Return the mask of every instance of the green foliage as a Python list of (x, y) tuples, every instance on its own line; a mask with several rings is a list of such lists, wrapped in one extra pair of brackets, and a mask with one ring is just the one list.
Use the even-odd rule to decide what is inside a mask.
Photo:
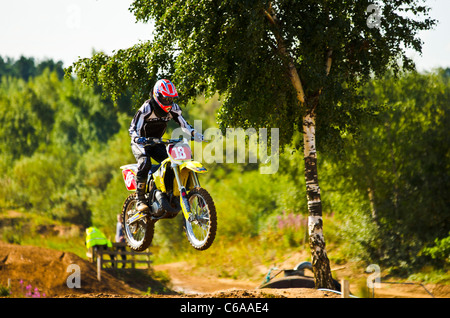
[[(0, 134), (1, 138), (0, 149), (1, 153), (10, 153), (14, 158), (18, 158), (21, 154), (30, 155), (34, 152), (38, 143), (42, 142), (41, 135), (37, 133), (38, 127), (44, 125), (39, 119), (37, 109), (40, 104), (36, 95), (23, 80), (13, 79), (2, 81), (0, 92), (0, 121), (2, 124), (0, 127)], [(16, 146), (21, 144), (21, 148)]]
[[(60, 163), (61, 158), (46, 155), (37, 153), (31, 157), (24, 157), (23, 159), (16, 161), (12, 173), (14, 177), (14, 184), (18, 202), (22, 201), (28, 207), (33, 207), (37, 210), (46, 210), (51, 208), (56, 199), (54, 195), (59, 194), (59, 190), (64, 186), (65, 178), (65, 174), (64, 162)], [(71, 162), (65, 162), (70, 165)]]
[[(448, 69), (425, 74), (407, 73), (372, 81), (359, 92), (365, 100), (361, 107), (379, 109), (378, 118), (365, 120), (358, 137), (350, 134), (345, 136), (346, 150), (339, 153), (319, 153), (318, 167), (323, 171), (320, 185), (323, 192), (324, 230), (328, 246), (342, 248), (345, 258), (354, 257), (389, 266), (421, 266), (427, 262), (448, 266), (449, 201), (449, 131), (450, 80)], [(124, 164), (136, 162), (129, 147), (128, 126), (134, 113), (129, 94), (115, 103), (102, 96), (99, 87), (87, 87), (75, 79), (60, 79), (56, 73), (48, 70), (26, 80), (12, 77), (2, 77), (0, 88), (0, 184), (0, 208), (27, 209), (30, 213), (45, 215), (47, 222), (55, 219), (85, 226), (96, 224), (112, 238), (117, 215), (128, 193), (125, 189), (119, 167)], [(307, 245), (307, 214), (303, 166), (296, 149), (302, 136), (297, 131), (280, 155), (279, 171), (272, 175), (259, 174), (258, 164), (207, 164), (209, 172), (199, 180), (211, 194), (216, 204), (219, 223), (215, 248), (205, 252), (204, 262), (215, 256), (223, 262), (241, 262), (238, 258), (250, 253), (248, 243), (267, 259), (254, 258), (243, 260), (240, 272), (223, 267), (224, 277), (236, 277), (250, 271), (251, 261), (271, 262), (283, 252)], [(163, 255), (174, 258), (190, 250), (183, 233), (181, 217), (156, 223), (154, 246)], [(216, 127), (217, 111), (223, 103), (216, 96), (196, 98), (183, 106), (188, 120), (202, 119), (203, 128)], [(17, 243), (36, 243), (41, 239), (32, 228), (34, 239), (24, 234), (26, 230), (23, 224), (2, 227), (2, 239)], [(49, 241), (48, 245), (57, 248), (59, 243), (70, 244), (70, 240), (55, 240)], [(80, 254), (83, 249), (82, 240), (76, 240), (77, 246), (70, 246)]]
[(36, 63), (35, 58), (27, 58), (22, 56), (16, 61), (10, 58), (6, 58), (6, 60), (0, 56), (0, 82), (2, 77), (6, 78), (7, 77), (19, 78), (26, 81), (33, 77), (37, 76), (43, 73), (44, 71), (49, 70), (56, 73), (60, 80), (64, 75), (63, 64), (61, 61), (55, 62), (52, 60), (46, 60)]
[(389, 76), (382, 80), (372, 82), (363, 92), (367, 99), (367, 103), (382, 104), (387, 108), (376, 121), (368, 121), (357, 140), (349, 139), (346, 153), (340, 157), (326, 156), (327, 174), (325, 181), (327, 187), (333, 184), (333, 190), (336, 191), (333, 207), (345, 220), (351, 220), (346, 227), (346, 231), (365, 252), (365, 256), (372, 261), (380, 262), (389, 265), (405, 262), (409, 267), (420, 266), (425, 259), (418, 257), (422, 249), (432, 243), (436, 237), (443, 238), (450, 229), (449, 178), (450, 158), (449, 121), (450, 89), (448, 77), (445, 71), (441, 70), (435, 73), (427, 74), (408, 73), (399, 78)]
[(4, 285), (0, 285), (0, 297), (9, 297), (11, 294), (11, 288), (3, 286)]
[[(16, 73), (8, 72), (9, 77), (1, 77), (0, 92), (0, 150), (2, 158), (1, 167), (4, 173), (0, 178), (0, 201), (4, 207), (20, 207), (43, 212), (54, 218), (73, 222), (86, 226), (90, 225), (92, 212), (91, 199), (98, 192), (96, 187), (104, 191), (113, 175), (111, 165), (115, 165), (114, 170), (122, 163), (122, 158), (130, 158), (129, 148), (124, 152), (123, 140), (119, 141), (122, 152), (114, 151), (113, 155), (108, 155), (107, 144), (116, 133), (125, 125), (124, 116), (130, 115), (130, 108), (125, 108), (122, 104), (128, 102), (126, 96), (114, 105), (111, 100), (102, 98), (95, 88), (90, 88), (73, 79), (64, 79), (55, 71), (50, 71), (52, 67), (37, 71), (31, 63), (30, 66), (32, 75), (26, 80), (10, 77)], [(8, 60), (7, 69), (13, 69), (15, 64)], [(98, 153), (105, 157), (97, 157)], [(117, 145), (111, 142), (111, 147)]]
[[(322, 1), (269, 1), (265, 0), (239, 1), (178, 0), (169, 2), (153, 0), (135, 0), (129, 9), (140, 22), (154, 22), (155, 30), (153, 39), (116, 52), (111, 56), (99, 53), (87, 59), (81, 59), (66, 70), (69, 77), (73, 72), (86, 84), (99, 85), (114, 99), (129, 89), (135, 95), (135, 101), (142, 100), (157, 78), (165, 77), (174, 81), (181, 95), (181, 104), (202, 94), (209, 98), (217, 93), (224, 99), (216, 117), (223, 132), (227, 127), (258, 128), (279, 127), (280, 146), (301, 149), (302, 139), (298, 136), (306, 112), (312, 112), (316, 125), (317, 150), (341, 152), (348, 136), (356, 136), (369, 116), (383, 110), (383, 104), (365, 103), (361, 91), (362, 87), (371, 80), (372, 76), (381, 77), (391, 68), (395, 75), (402, 68), (413, 70), (412, 61), (407, 57), (404, 48), (411, 48), (420, 52), (422, 43), (417, 34), (434, 26), (436, 22), (428, 17), (428, 8), (420, 1), (403, 1), (389, 0), (379, 3), (382, 12), (380, 28), (370, 28), (367, 23), (369, 0), (348, 2)], [(232, 216), (239, 218), (232, 230), (257, 235), (266, 216), (279, 208), (277, 199), (278, 189), (272, 192), (273, 179), (247, 184), (246, 179), (235, 176), (234, 181), (228, 188), (242, 190), (226, 203), (235, 210), (246, 211)], [(397, 243), (398, 227), (388, 223), (392, 240)], [(390, 205), (394, 203), (399, 212), (396, 198), (395, 202), (387, 200), (384, 217), (389, 220)], [(401, 215), (409, 221), (406, 211), (409, 201), (401, 200), (405, 207)], [(233, 223), (229, 214), (224, 213), (225, 224)], [(226, 182), (221, 182), (221, 195), (227, 192)], [(414, 183), (410, 188), (406, 195), (414, 193)], [(246, 177), (259, 178), (247, 171)], [(383, 199), (390, 196), (384, 191)]]
[[(280, 142), (282, 146), (290, 144), (292, 140), (292, 132), (301, 129), (304, 109), (300, 109), (298, 100), (290, 79), (290, 63), (298, 71), (308, 100), (315, 104), (320, 94), (320, 106), (317, 110), (317, 135), (319, 147), (339, 148), (340, 133), (357, 132), (363, 115), (373, 113), (373, 109), (361, 106), (358, 90), (373, 74), (382, 76), (388, 68), (399, 69), (398, 60), (402, 60), (404, 67), (411, 69), (413, 64), (403, 51), (403, 46), (421, 51), (421, 40), (417, 37), (418, 31), (430, 29), (436, 22), (428, 17), (428, 8), (419, 1), (398, 2), (393, 0), (385, 1), (380, 5), (382, 10), (382, 22), (379, 28), (370, 28), (367, 24), (367, 7), (373, 1), (342, 2), (318, 1), (275, 1), (257, 0), (245, 2), (197, 0), (193, 1), (179, 0), (170, 2), (135, 0), (129, 8), (139, 22), (154, 22), (153, 40), (139, 43), (128, 49), (120, 49), (111, 56), (99, 52), (90, 58), (81, 59), (66, 69), (67, 74), (75, 73), (85, 83), (99, 85), (115, 99), (129, 88), (139, 101), (144, 98), (157, 78), (166, 77), (174, 81), (181, 95), (180, 103), (204, 93), (208, 98), (218, 93), (225, 99), (217, 116), (221, 129), (235, 125), (243, 128), (280, 127)], [(327, 76), (326, 67), (327, 55), (332, 57), (331, 72)]]
[(449, 232), (449, 236), (446, 237), (441, 239), (435, 239), (435, 246), (429, 247), (424, 248), (422, 251), (423, 254), (429, 256), (433, 259), (438, 261), (438, 263), (450, 265), (450, 234)]

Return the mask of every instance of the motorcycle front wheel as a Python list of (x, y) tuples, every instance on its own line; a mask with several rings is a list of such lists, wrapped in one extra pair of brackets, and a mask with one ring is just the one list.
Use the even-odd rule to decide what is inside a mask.
[(193, 247), (198, 250), (205, 250), (211, 246), (215, 238), (217, 227), (217, 222), (216, 209), (212, 198), (206, 190), (202, 188), (196, 188), (189, 192), (188, 198), (190, 206), (191, 212), (190, 220), (184, 219), (184, 229), (188, 240)]
[(136, 207), (137, 199), (134, 193), (128, 196), (123, 205), (122, 211), (122, 215), (123, 227), (126, 240), (127, 244), (133, 251), (140, 252), (146, 250), (150, 245), (152, 241), (154, 234), (154, 222), (147, 216), (141, 218), (136, 221), (130, 223), (129, 220), (138, 212), (135, 207)]

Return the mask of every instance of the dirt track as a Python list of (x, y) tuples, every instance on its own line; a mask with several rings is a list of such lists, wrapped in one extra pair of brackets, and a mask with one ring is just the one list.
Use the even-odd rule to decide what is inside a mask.
[[(71, 253), (66, 253), (38, 247), (14, 245), (0, 242), (0, 285), (7, 286), (9, 279), (13, 297), (25, 297), (27, 292), (26, 286), (32, 286), (33, 291), (37, 287), (40, 297), (68, 297), (94, 297), (98, 298), (119, 297), (155, 297), (224, 298), (228, 297), (249, 298), (260, 297), (264, 298), (285, 297), (313, 298), (330, 297), (338, 297), (336, 294), (307, 289), (286, 290), (272, 289), (256, 289), (257, 285), (251, 282), (239, 282), (229, 279), (193, 278), (180, 270), (184, 264), (176, 264), (160, 266), (156, 266), (155, 270), (165, 270), (171, 275), (172, 287), (175, 292), (171, 295), (164, 295), (152, 294), (144, 296), (142, 291), (134, 288), (103, 270), (101, 283), (97, 281), (95, 265), (90, 263)], [(81, 288), (67, 288), (67, 277), (73, 272), (67, 269), (72, 263), (80, 266), (81, 280)], [(181, 273), (182, 279), (174, 273)]]
[[(340, 298), (338, 294), (331, 292), (305, 288), (277, 289), (257, 289), (259, 282), (251, 281), (239, 281), (228, 279), (207, 277), (194, 275), (187, 263), (177, 263), (154, 266), (154, 270), (166, 272), (171, 280), (171, 293), (148, 293), (144, 296), (145, 287), (155, 282), (151, 281), (128, 282), (128, 284), (105, 271), (102, 272), (102, 282), (97, 281), (95, 265), (88, 262), (73, 254), (38, 247), (14, 245), (0, 242), (0, 286), (7, 286), (9, 280), (12, 292), (12, 297), (26, 297), (27, 290), (25, 286), (32, 286), (33, 291), (36, 287), (41, 298), (45, 292), (45, 297), (96, 298), (111, 298), (115, 297), (128, 298), (253, 298)], [(377, 290), (378, 297), (420, 297), (426, 298), (430, 296), (421, 289), (408, 286), (397, 286), (393, 285), (385, 291)], [(68, 269), (71, 264), (79, 265), (81, 276), (81, 288), (68, 288), (67, 283), (67, 277), (73, 272)], [(426, 287), (437, 297), (450, 297), (450, 285)]]

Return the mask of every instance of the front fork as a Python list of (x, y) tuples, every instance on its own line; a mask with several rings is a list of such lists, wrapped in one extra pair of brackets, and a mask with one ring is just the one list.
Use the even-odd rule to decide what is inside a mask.
[[(176, 179), (180, 194), (180, 203), (183, 213), (184, 216), (187, 221), (191, 222), (193, 221), (193, 217), (190, 210), (190, 205), (187, 197), (187, 193), (185, 188), (183, 184), (181, 182), (179, 174), (179, 166), (177, 165), (171, 165), (172, 169), (174, 173)], [(195, 187), (200, 187), (199, 183), (198, 178), (195, 172), (191, 171), (190, 173), (192, 174), (194, 181)]]

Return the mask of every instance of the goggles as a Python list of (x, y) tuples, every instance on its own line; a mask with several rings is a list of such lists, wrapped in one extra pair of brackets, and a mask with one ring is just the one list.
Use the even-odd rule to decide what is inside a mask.
[(161, 96), (160, 95), (159, 100), (164, 106), (171, 106), (173, 103), (173, 97), (165, 97)]

